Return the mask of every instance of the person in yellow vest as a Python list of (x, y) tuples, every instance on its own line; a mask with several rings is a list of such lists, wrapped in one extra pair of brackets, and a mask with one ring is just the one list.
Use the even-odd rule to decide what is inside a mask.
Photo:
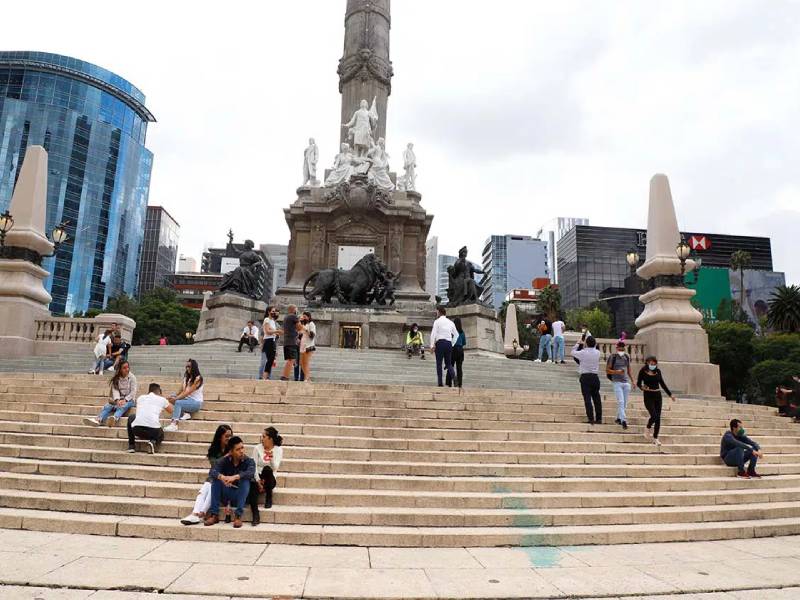
[(422, 334), (416, 323), (413, 323), (410, 330), (407, 332), (405, 344), (408, 358), (411, 359), (412, 354), (420, 353), (422, 361), (425, 359), (424, 350), (424, 342)]

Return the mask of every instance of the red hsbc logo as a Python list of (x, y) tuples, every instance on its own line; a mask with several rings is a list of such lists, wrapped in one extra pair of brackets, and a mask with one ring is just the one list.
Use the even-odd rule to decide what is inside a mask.
[(711, 248), (711, 243), (710, 239), (706, 236), (702, 235), (692, 235), (689, 241), (689, 245), (692, 250), (707, 250)]

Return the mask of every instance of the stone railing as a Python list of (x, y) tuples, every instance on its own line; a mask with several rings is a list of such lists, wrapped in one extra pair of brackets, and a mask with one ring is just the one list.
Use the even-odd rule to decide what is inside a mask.
[[(631, 357), (633, 364), (643, 364), (647, 354), (646, 343), (634, 339), (632, 340), (626, 340), (626, 350)], [(616, 345), (619, 339), (613, 338), (596, 338), (597, 346), (601, 353), (603, 360), (607, 360), (609, 356), (616, 352)], [(565, 354), (570, 356), (573, 347), (580, 337), (579, 333), (565, 332)]]
[(100, 333), (115, 326), (124, 340), (130, 342), (136, 323), (131, 319), (122, 315), (109, 313), (105, 313), (92, 318), (52, 317), (35, 320), (35, 354), (51, 354), (56, 353), (67, 344), (73, 344), (94, 346)]

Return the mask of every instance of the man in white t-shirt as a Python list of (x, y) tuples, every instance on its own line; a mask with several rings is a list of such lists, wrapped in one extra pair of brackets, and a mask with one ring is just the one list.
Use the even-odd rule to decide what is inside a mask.
[(253, 352), (255, 347), (258, 346), (259, 330), (251, 319), (243, 329), (238, 348), (238, 352), (242, 352), (242, 345), (247, 344), (251, 353)]
[(151, 383), (148, 390), (148, 394), (139, 397), (136, 402), (136, 414), (127, 418), (127, 426), (129, 446), (128, 453), (136, 452), (135, 443), (137, 438), (145, 441), (148, 445), (151, 454), (155, 454), (164, 438), (164, 432), (161, 426), (160, 417), (162, 410), (172, 415), (173, 407), (163, 396), (160, 385), (156, 383)]
[(553, 355), (551, 358), (553, 362), (560, 362), (560, 364), (565, 364), (565, 343), (563, 334), (565, 327), (565, 323), (559, 319), (552, 323), (553, 337)]

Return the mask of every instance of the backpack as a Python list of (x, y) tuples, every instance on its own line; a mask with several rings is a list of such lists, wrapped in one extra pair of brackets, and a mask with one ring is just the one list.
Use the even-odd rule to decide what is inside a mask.
[[(616, 370), (615, 366), (616, 362), (617, 355), (616, 353), (612, 355), (610, 369), (612, 370)], [(606, 375), (608, 380), (613, 381), (613, 375), (607, 373)], [(630, 365), (630, 357), (629, 357), (626, 352), (626, 356), (628, 356), (628, 360)]]

